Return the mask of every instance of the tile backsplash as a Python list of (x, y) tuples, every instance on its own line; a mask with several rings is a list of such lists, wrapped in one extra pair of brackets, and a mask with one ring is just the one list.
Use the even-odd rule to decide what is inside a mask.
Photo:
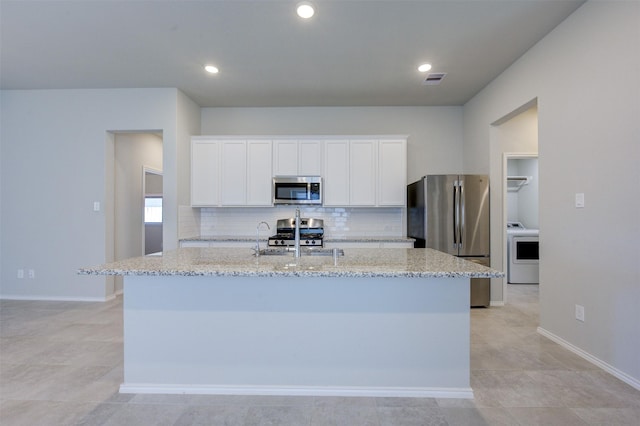
[[(254, 236), (258, 222), (265, 221), (271, 226), (271, 230), (261, 229), (261, 235), (266, 236), (275, 234), (276, 220), (295, 216), (295, 206), (285, 206), (254, 208), (249, 207), (237, 208), (192, 208), (188, 206), (182, 206), (179, 210), (179, 238), (188, 238), (198, 236)], [(343, 208), (321, 207), (300, 207), (302, 217), (320, 218), (324, 220), (325, 234), (327, 238), (356, 237), (401, 237), (406, 235), (405, 222), (405, 208)]]

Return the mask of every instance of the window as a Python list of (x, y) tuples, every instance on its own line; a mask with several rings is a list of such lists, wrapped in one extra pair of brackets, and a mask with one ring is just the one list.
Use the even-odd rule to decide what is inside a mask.
[(145, 223), (162, 223), (162, 197), (145, 197), (144, 220)]

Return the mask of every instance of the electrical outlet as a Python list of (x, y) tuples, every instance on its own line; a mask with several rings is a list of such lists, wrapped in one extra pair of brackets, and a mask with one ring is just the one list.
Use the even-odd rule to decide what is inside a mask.
[(33, 269), (29, 269), (28, 272), (28, 277), (31, 279), (35, 278), (35, 270)]
[(24, 269), (18, 269), (17, 272), (17, 278), (19, 279), (23, 279), (24, 277)]
[(575, 316), (576, 320), (583, 322), (585, 321), (585, 310), (584, 306), (575, 304)]

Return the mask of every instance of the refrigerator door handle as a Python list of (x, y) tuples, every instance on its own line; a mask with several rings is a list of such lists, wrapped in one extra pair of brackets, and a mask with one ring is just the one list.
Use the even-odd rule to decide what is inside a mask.
[(465, 203), (464, 184), (462, 180), (459, 185), (459, 200), (458, 204), (459, 212), (459, 230), (458, 234), (459, 238), (459, 248), (463, 248), (463, 237), (465, 225)]
[(457, 192), (458, 186), (457, 188), (458, 183), (456, 180), (453, 184), (453, 247), (457, 249), (458, 245), (458, 199)]

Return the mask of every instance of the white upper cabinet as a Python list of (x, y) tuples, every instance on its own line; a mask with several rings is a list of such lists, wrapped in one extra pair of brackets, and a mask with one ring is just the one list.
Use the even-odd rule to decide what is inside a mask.
[(406, 139), (384, 139), (379, 141), (378, 148), (378, 189), (377, 204), (380, 206), (404, 206), (405, 204), (407, 179), (406, 178), (407, 159), (406, 144)]
[(405, 203), (406, 181), (406, 138), (382, 139), (362, 139), (345, 140), (325, 140), (324, 171), (324, 206), (383, 207), (403, 207)]
[(273, 142), (273, 176), (322, 176), (322, 156), (323, 141), (319, 140), (305, 139), (301, 140), (291, 139), (275, 139)]
[(349, 195), (349, 206), (376, 206), (378, 150), (378, 145), (377, 140), (350, 140)]
[(401, 207), (405, 205), (406, 180), (406, 137), (360, 137), (342, 138), (334, 136), (321, 138), (315, 137), (289, 139), (285, 138), (276, 139), (266, 136), (246, 138), (194, 136), (192, 140), (191, 181), (191, 204), (195, 207), (220, 206), (272, 206), (272, 176), (323, 176), (323, 205), (330, 207)]
[(298, 140), (273, 140), (273, 176), (293, 176), (298, 175)]
[(191, 158), (191, 205), (198, 207), (216, 206), (219, 204), (220, 196), (219, 190), (220, 186), (220, 150), (221, 142), (214, 140), (195, 139), (192, 141)]
[(303, 176), (322, 176), (323, 153), (324, 141), (320, 140), (300, 140), (298, 143), (298, 175)]
[(213, 138), (193, 137), (192, 142), (191, 181), (191, 205), (195, 207), (236, 206), (272, 206), (271, 140), (217, 139)]
[(348, 140), (326, 140), (324, 150), (325, 154), (323, 184), (323, 205), (328, 206), (349, 206), (349, 155), (350, 153)]
[(247, 143), (247, 193), (246, 204), (250, 206), (273, 206), (272, 191), (272, 161), (271, 157), (272, 151), (272, 144), (271, 140), (249, 140)]
[(247, 152), (246, 141), (242, 140), (223, 141), (221, 148), (222, 151), (221, 156), (222, 160), (221, 165), (221, 206), (237, 206), (246, 205), (246, 198)]

